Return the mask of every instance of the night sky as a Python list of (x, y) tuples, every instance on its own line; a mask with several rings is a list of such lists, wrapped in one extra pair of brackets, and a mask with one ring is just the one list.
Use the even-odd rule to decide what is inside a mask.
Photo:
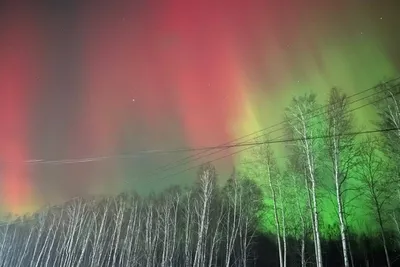
[[(322, 0), (226, 1), (205, 0), (199, 1), (178, 0), (150, 1), (138, 0), (88, 1), (80, 0), (58, 1), (26, 1), (2, 0), (0, 6), (0, 173), (1, 205), (3, 210), (18, 212), (26, 211), (46, 203), (85, 193), (112, 192), (125, 189), (147, 192), (164, 188), (172, 184), (189, 184), (195, 177), (191, 172), (171, 175), (193, 165), (179, 166), (166, 172), (156, 171), (159, 167), (191, 154), (185, 153), (142, 153), (139, 151), (160, 150), (218, 145), (282, 120), (283, 109), (293, 95), (313, 90), (323, 97), (331, 87), (338, 86), (349, 94), (368, 88), (384, 78), (397, 77), (400, 66), (400, 23), (394, 1), (352, 0), (326, 1)], [(230, 172), (237, 158), (229, 157), (216, 163), (222, 176)], [(213, 159), (233, 152), (227, 150), (206, 159)]]

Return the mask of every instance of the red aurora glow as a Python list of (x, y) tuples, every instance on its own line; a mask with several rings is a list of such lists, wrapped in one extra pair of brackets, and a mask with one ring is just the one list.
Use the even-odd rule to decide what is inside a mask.
[[(36, 178), (45, 177), (45, 185), (60, 179), (84, 192), (100, 176), (115, 184), (131, 175), (131, 171), (143, 167), (141, 162), (106, 161), (99, 163), (62, 166), (28, 165), (25, 161), (38, 158), (46, 160), (111, 155), (143, 149), (172, 149), (178, 147), (214, 146), (234, 139), (233, 126), (242, 116), (250, 94), (262, 90), (276, 93), (298, 76), (311, 77), (316, 73), (322, 76), (332, 69), (326, 63), (327, 59), (336, 59), (340, 49), (351, 51), (348, 39), (361, 44), (358, 25), (339, 27), (337, 13), (343, 21), (355, 20), (354, 15), (361, 12), (357, 3), (308, 0), (307, 4), (297, 0), (242, 0), (205, 0), (199, 1), (177, 0), (131, 1), (126, 0), (104, 1), (71, 0), (50, 5), (50, 1), (26, 1), (30, 6), (11, 0), (0, 8), (0, 24), (0, 195), (2, 206), (9, 210), (18, 211), (38, 194), (33, 187), (38, 185)], [(337, 42), (326, 51), (321, 49), (329, 34)], [(145, 163), (150, 168), (173, 159), (164, 159)], [(357, 12), (343, 12), (347, 5)]]
[(10, 10), (5, 14), (0, 15), (0, 99), (0, 159), (1, 199), (10, 210), (16, 212), (23, 205), (27, 204), (31, 196), (31, 183), (28, 176), (28, 170), (24, 161), (30, 157), (28, 147), (29, 143), (28, 139), (29, 129), (29, 114), (35, 86), (37, 82), (38, 56), (37, 46), (38, 42), (38, 36), (32, 14), (27, 11), (22, 13), (20, 9), (15, 8)]

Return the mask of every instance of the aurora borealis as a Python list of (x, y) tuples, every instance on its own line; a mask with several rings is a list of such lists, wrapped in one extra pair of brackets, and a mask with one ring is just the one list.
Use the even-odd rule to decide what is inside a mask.
[[(0, 6), (0, 155), (1, 204), (4, 210), (19, 212), (31, 209), (46, 202), (92, 190), (106, 190), (111, 192), (127, 185), (140, 191), (148, 191), (175, 183), (187, 183), (188, 175), (171, 177), (167, 180), (150, 179), (146, 176), (157, 167), (173, 162), (187, 154), (153, 154), (123, 158), (113, 157), (103, 160), (70, 164), (43, 164), (34, 160), (44, 161), (87, 158), (127, 154), (154, 149), (167, 150), (184, 147), (215, 146), (282, 120), (283, 109), (294, 94), (312, 90), (322, 96), (333, 86), (339, 86), (350, 94), (374, 85), (382, 78), (397, 76), (400, 65), (398, 50), (400, 42), (398, 15), (391, 1), (288, 1), (213, 1), (209, 0), (197, 1), (169, 0), (161, 1), (72, 1), (4, 1)], [(230, 170), (236, 158), (221, 161), (221, 172)]]

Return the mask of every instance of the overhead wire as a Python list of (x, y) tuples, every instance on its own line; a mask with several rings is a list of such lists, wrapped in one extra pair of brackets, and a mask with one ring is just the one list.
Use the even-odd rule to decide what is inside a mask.
[[(162, 180), (188, 171), (199, 167), (206, 162), (210, 163), (218, 160), (226, 158), (245, 151), (250, 149), (257, 145), (260, 145), (261, 143), (253, 143), (238, 151), (210, 160), (204, 162), (177, 172), (171, 174), (163, 177)], [(383, 100), (389, 96), (387, 96), (377, 100), (367, 103), (356, 108), (351, 109), (346, 113), (350, 113), (354, 111), (376, 103)], [(389, 129), (375, 130), (365, 131), (365, 133), (375, 133), (389, 131), (400, 130), (396, 128)], [(274, 143), (290, 142), (290, 140), (285, 140), (281, 141), (276, 139), (286, 136), (284, 135), (262, 143)], [(354, 101), (347, 104), (352, 104), (381, 93), (382, 92), (376, 92), (368, 96)], [(229, 147), (237, 147), (241, 146), (240, 144), (236, 144)], [(399, 85), (395, 85), (391, 87), (384, 90), (389, 90)], [(264, 135), (258, 136), (253, 139), (255, 139), (266, 136)], [(327, 111), (317, 115), (318, 116), (323, 115)], [(394, 81), (392, 80), (382, 84), (381, 85)], [(205, 156), (211, 155), (216, 153), (214, 152)], [(364, 132), (359, 132), (356, 134), (361, 134)], [(373, 89), (378, 87), (379, 85), (372, 88)], [(400, 92), (399, 92), (393, 95), (398, 95)], [(326, 136), (325, 138), (331, 137), (333, 136)], [(325, 104), (324, 108), (328, 107)], [(399, 78), (393, 79), (395, 80), (400, 79)], [(316, 117), (314, 116), (308, 119)], [(224, 148), (224, 150), (228, 148)], [(367, 89), (370, 90), (372, 89)], [(275, 132), (277, 131), (272, 131)]]
[[(200, 159), (204, 157), (209, 156), (221, 152), (225, 150), (224, 146), (228, 145), (232, 143), (255, 135), (266, 131), (286, 123), (288, 121), (282, 121), (278, 123), (248, 134), (230, 141), (219, 146), (219, 147), (223, 148), (218, 151), (211, 151), (210, 153), (209, 150), (200, 152), (190, 156), (183, 158), (172, 163), (167, 164), (157, 168), (153, 170), (153, 174), (158, 171), (167, 171), (180, 165), (189, 163)], [(398, 81), (400, 77), (395, 78), (377, 85), (348, 96), (347, 99), (350, 99), (375, 89), (386, 84), (389, 84)], [(349, 103), (350, 104), (356, 103), (356, 102), (364, 100), (380, 93), (381, 92), (375, 92), (375, 93)], [(324, 105), (314, 110), (309, 113), (313, 113), (322, 109), (324, 114), (326, 107), (329, 105)], [(271, 134), (282, 130), (284, 128), (280, 128), (268, 133)], [(260, 135), (254, 138), (263, 137), (265, 135)], [(320, 116), (322, 114), (316, 114), (314, 117)], [(202, 154), (209, 152), (209, 153), (205, 155)], [(218, 148), (218, 146), (215, 147)]]
[[(221, 148), (219, 151), (203, 151), (194, 155), (187, 157), (170, 164), (163, 166), (163, 168), (158, 168), (154, 170), (166, 171), (180, 166), (200, 159), (214, 154), (219, 153), (227, 149), (223, 146), (227, 146), (234, 141), (218, 146)], [(276, 124), (246, 135), (234, 140), (239, 140), (259, 133), (264, 132), (270, 129), (283, 124), (288, 121), (283, 121)], [(381, 84), (367, 89), (347, 97), (349, 99), (359, 95), (371, 90), (375, 89), (380, 86), (393, 82), (397, 81), (400, 77), (393, 79)], [(349, 105), (364, 100), (373, 96), (381, 92), (375, 92), (375, 93), (348, 103)], [(326, 109), (327, 105), (324, 105), (309, 113), (314, 113), (322, 109)], [(268, 135), (282, 130), (285, 128), (280, 128), (275, 130), (268, 133)], [(310, 118), (311, 119), (319, 116), (325, 113), (327, 111), (323, 111), (322, 113), (317, 114)], [(263, 134), (256, 137), (252, 137), (254, 139), (266, 136)], [(210, 152), (208, 153), (204, 155), (206, 152)], [(202, 155), (204, 156), (199, 156)]]
[[(132, 153), (109, 155), (90, 157), (72, 158), (51, 160), (39, 159), (31, 159), (23, 161), (27, 164), (36, 165), (50, 164), (54, 165), (73, 164), (95, 162), (113, 159), (119, 159), (141, 157), (148, 155), (193, 152), (200, 151), (194, 155), (188, 156), (172, 163), (154, 169), (153, 171), (166, 171), (172, 168), (181, 166), (182, 165), (223, 151), (236, 146), (231, 144), (240, 140), (246, 139), (259, 133), (263, 133), (270, 129), (274, 128), (287, 122), (288, 121), (281, 121), (281, 122), (248, 134), (217, 146), (209, 146), (193, 148), (181, 148), (168, 150), (162, 149), (143, 150)], [(381, 84), (367, 89), (349, 96), (348, 99), (355, 97), (383, 85), (399, 80), (400, 77), (397, 77)], [(371, 97), (380, 93), (379, 91), (372, 94), (349, 103), (352, 104)], [(328, 106), (324, 105), (309, 113), (314, 113), (319, 110), (324, 109)], [(283, 130), (285, 128), (280, 128), (268, 133), (269, 134)], [(264, 137), (265, 133), (251, 138), (254, 139)], [(311, 119), (319, 116), (325, 113), (325, 110), (324, 112), (317, 114), (310, 118)], [(244, 141), (237, 144), (242, 144), (249, 141)], [(206, 154), (200, 157), (198, 157), (203, 154)]]

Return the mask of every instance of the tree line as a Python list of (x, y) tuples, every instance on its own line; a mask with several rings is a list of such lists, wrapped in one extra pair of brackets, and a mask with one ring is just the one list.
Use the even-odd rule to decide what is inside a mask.
[(65, 266), (144, 266), (148, 267), (159, 266), (183, 266), (187, 267), (198, 266), (253, 266), (255, 256), (252, 251), (253, 239), (257, 225), (257, 211), (262, 210), (261, 191), (253, 182), (247, 179), (237, 179), (234, 174), (224, 187), (218, 186), (216, 182), (217, 175), (214, 166), (207, 164), (200, 169), (196, 185), (190, 188), (173, 187), (162, 194), (142, 197), (134, 193), (124, 193), (120, 195), (100, 198), (75, 198), (60, 206), (46, 208), (30, 216), (26, 216), (4, 222), (0, 228), (0, 266), (32, 267)]
[[(59, 206), (47, 207), (33, 214), (6, 220), (0, 226), (0, 266), (144, 266), (148, 267), (159, 266), (209, 267), (214, 266), (319, 266), (392, 266), (396, 264), (400, 242), (399, 218), (400, 214), (399, 160), (400, 138), (400, 84), (395, 82), (378, 84), (366, 100), (376, 108), (376, 118), (373, 123), (375, 131), (367, 131), (358, 124), (352, 104), (357, 102), (335, 87), (331, 90), (327, 102), (323, 105), (318, 103), (316, 95), (312, 93), (293, 98), (291, 104), (285, 109), (283, 129), (285, 141), (282, 149), (286, 157), (279, 158), (273, 144), (274, 139), (267, 136), (260, 137), (250, 154), (251, 164), (238, 166), (226, 183), (218, 182), (216, 169), (210, 163), (205, 164), (199, 169), (195, 185), (185, 188), (173, 187), (160, 194), (144, 197), (133, 192), (112, 196), (75, 198)], [(381, 250), (383, 256), (382, 260), (375, 257)], [(332, 214), (329, 223), (326, 214)], [(363, 214), (362, 220), (356, 218), (359, 214)]]

